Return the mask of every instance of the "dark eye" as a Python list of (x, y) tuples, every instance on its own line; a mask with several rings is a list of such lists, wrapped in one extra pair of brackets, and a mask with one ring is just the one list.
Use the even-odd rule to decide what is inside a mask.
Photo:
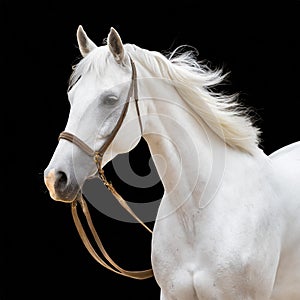
[(106, 95), (103, 99), (103, 103), (107, 105), (111, 105), (115, 104), (118, 100), (118, 97), (114, 95)]

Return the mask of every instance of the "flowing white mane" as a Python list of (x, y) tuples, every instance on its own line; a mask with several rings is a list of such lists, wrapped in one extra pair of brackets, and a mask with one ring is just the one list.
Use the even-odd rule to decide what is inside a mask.
[[(251, 154), (258, 147), (260, 130), (254, 126), (249, 114), (249, 110), (240, 105), (237, 95), (225, 95), (221, 93), (212, 92), (211, 88), (222, 82), (226, 76), (221, 69), (214, 70), (196, 61), (193, 51), (179, 52), (176, 49), (168, 58), (160, 53), (143, 49), (131, 44), (124, 45), (126, 50), (137, 64), (141, 65), (152, 73), (154, 77), (165, 78), (172, 82), (183, 99), (188, 103), (192, 110), (196, 112), (216, 134), (222, 138), (226, 144), (232, 147)], [(109, 62), (110, 53), (107, 46), (102, 46), (97, 48), (79, 62), (76, 66), (72, 75), (71, 75), (69, 88), (71, 88), (74, 84), (82, 75), (90, 70), (94, 70), (101, 76)]]

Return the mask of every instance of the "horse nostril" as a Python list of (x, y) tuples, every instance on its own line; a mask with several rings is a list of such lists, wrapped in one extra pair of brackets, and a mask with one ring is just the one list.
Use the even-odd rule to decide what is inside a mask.
[(56, 178), (55, 187), (57, 190), (62, 191), (66, 188), (68, 180), (67, 175), (62, 171), (58, 171), (56, 174)]
[(57, 201), (70, 202), (75, 198), (78, 193), (79, 189), (78, 185), (72, 177), (71, 174), (66, 173), (60, 169), (57, 169), (53, 168), (51, 169), (46, 169), (45, 172), (44, 178), (45, 184), (47, 187), (49, 191), (51, 198)]

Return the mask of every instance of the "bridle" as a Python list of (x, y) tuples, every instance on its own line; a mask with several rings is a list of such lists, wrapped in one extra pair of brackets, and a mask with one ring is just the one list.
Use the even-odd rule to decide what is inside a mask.
[[(132, 271), (124, 270), (115, 263), (106, 252), (93, 224), (84, 195), (80, 191), (77, 196), (76, 199), (71, 202), (71, 209), (74, 222), (78, 232), (85, 246), (94, 259), (104, 267), (120, 275), (136, 279), (146, 279), (152, 277), (153, 273), (152, 269), (137, 271)], [(152, 232), (136, 214), (132, 210), (127, 203), (107, 179), (102, 168), (102, 160), (105, 153), (108, 148), (113, 141), (123, 122), (127, 113), (129, 104), (132, 97), (134, 98), (137, 113), (141, 132), (143, 135), (143, 130), (140, 112), (138, 104), (138, 99), (137, 74), (135, 65), (130, 56), (130, 58), (132, 73), (131, 81), (125, 104), (116, 125), (106, 141), (98, 151), (95, 151), (78, 137), (71, 133), (64, 131), (59, 134), (59, 139), (64, 139), (74, 144), (89, 156), (93, 158), (96, 164), (97, 170), (99, 177), (103, 183), (119, 202), (121, 206), (131, 214), (133, 218), (139, 222), (143, 226), (151, 233)], [(95, 241), (102, 254), (106, 258), (110, 265), (100, 257), (90, 242), (81, 222), (77, 212), (77, 203), (80, 203), (81, 207), (86, 219), (88, 225)]]

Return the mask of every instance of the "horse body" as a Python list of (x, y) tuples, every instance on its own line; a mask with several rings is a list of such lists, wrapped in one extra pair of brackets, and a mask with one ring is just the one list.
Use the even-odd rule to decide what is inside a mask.
[[(87, 97), (84, 91), (88, 90), (90, 103), (94, 98), (101, 99), (102, 114), (107, 113), (112, 106), (114, 115), (120, 114), (120, 110), (109, 104), (103, 95), (121, 95), (126, 90), (123, 83), (129, 80), (127, 53), (135, 61), (138, 73), (140, 115), (142, 122), (141, 133), (134, 103), (130, 103), (127, 115), (121, 128), (103, 159), (104, 164), (120, 153), (130, 151), (138, 142), (142, 135), (147, 142), (165, 191), (158, 210), (153, 232), (151, 260), (155, 277), (161, 289), (161, 299), (277, 299), (300, 299), (300, 223), (299, 219), (300, 211), (300, 142), (296, 143), (267, 156), (257, 145), (255, 128), (251, 126), (247, 119), (230, 112), (231, 104), (213, 97), (204, 87), (218, 83), (218, 78), (211, 73), (206, 76), (202, 70), (198, 70), (201, 78), (200, 88), (190, 89), (188, 82), (192, 85), (196, 75), (190, 71), (192, 64), (182, 69), (184, 60), (178, 63), (178, 70), (160, 56), (131, 45), (124, 47), (117, 33), (113, 29), (108, 39), (108, 48), (97, 48), (79, 27), (78, 38), (80, 51), (88, 59), (79, 68), (92, 61), (93, 56), (98, 57), (96, 52), (101, 50), (108, 70), (109, 62), (114, 65), (110, 78), (111, 84), (105, 80), (105, 89), (88, 88), (87, 79), (94, 73), (91, 63), (77, 78), (71, 92), (73, 111), (77, 102), (76, 123), (71, 113), (67, 125), (68, 131), (79, 133), (80, 138), (96, 149), (105, 141), (104, 127), (106, 131), (112, 130), (116, 119), (110, 115), (107, 119), (97, 112), (97, 105), (86, 110), (77, 97)], [(95, 169), (81, 151), (66, 141), (60, 141), (55, 153), (45, 173), (45, 181), (54, 199), (75, 197), (85, 180), (94, 174)], [(97, 124), (84, 125), (93, 113), (102, 123), (100, 133)], [(73, 161), (73, 171), (80, 164), (75, 185), (69, 161)], [(194, 102), (190, 99), (199, 92), (202, 96)], [(114, 72), (118, 66), (122, 70), (118, 73)], [(82, 166), (84, 161), (87, 166), (84, 171)]]
[[(241, 165), (232, 167), (228, 158), (222, 184), (212, 202), (203, 209), (199, 209), (199, 197), (189, 198), (179, 209), (172, 206), (172, 199), (167, 195), (163, 198), (155, 225), (152, 252), (153, 269), (157, 280), (161, 287), (166, 299), (299, 299), (299, 235), (293, 235), (292, 232), (298, 232), (300, 227), (299, 218), (299, 187), (293, 191), (293, 195), (287, 195), (286, 191), (291, 187), (290, 183), (286, 186), (280, 185), (285, 188), (280, 192), (276, 188), (277, 181), (282, 177), (279, 166), (274, 166), (272, 161), (262, 155), (261, 159), (262, 165), (257, 165), (257, 159), (245, 175), (244, 166), (250, 158), (245, 158), (245, 164), (240, 160)], [(164, 210), (177, 212), (166, 218)], [(226, 184), (232, 180), (236, 183), (234, 189)], [(295, 173), (291, 178), (296, 186)], [(289, 173), (285, 171), (283, 178)]]
[[(286, 235), (283, 231), (286, 216), (282, 215), (283, 199), (280, 192), (274, 190), (281, 172), (265, 154), (259, 150), (252, 156), (230, 148), (221, 148), (219, 138), (210, 131), (205, 124), (196, 124), (191, 115), (184, 116), (184, 111), (188, 111), (188, 107), (184, 108), (184, 102), (179, 100), (178, 106), (169, 107), (165, 102), (158, 104), (160, 112), (168, 111), (176, 120), (188, 120), (184, 133), (178, 132), (178, 128), (167, 125), (169, 119), (146, 121), (145, 137), (165, 188), (165, 193), (159, 208), (153, 234), (152, 263), (155, 276), (162, 290), (163, 299), (269, 299), (272, 293), (279, 261), (281, 257), (282, 237)], [(225, 168), (216, 168), (211, 176), (212, 160), (217, 161), (217, 166), (222, 166), (222, 157), (226, 156)], [(208, 148), (224, 150), (215, 154), (210, 153)], [(162, 136), (168, 136), (172, 143), (160, 140)], [(290, 270), (283, 270), (284, 277), (289, 277)], [(157, 115), (147, 107), (147, 115)], [(290, 261), (290, 252), (283, 255)], [(168, 159), (167, 169), (162, 158)], [(299, 230), (299, 224), (294, 224), (295, 229)], [(288, 294), (287, 289), (283, 292), (286, 298)], [(292, 209), (295, 213), (297, 201)], [(218, 189), (208, 190), (219, 185)], [(151, 136), (151, 131), (155, 132), (155, 136)], [(204, 131), (208, 134), (209, 138), (205, 137)], [(173, 155), (177, 152), (185, 155)], [(176, 98), (172, 97), (173, 104)], [(177, 181), (180, 173), (180, 182)], [(291, 291), (296, 290), (295, 285)], [(157, 99), (155, 95), (151, 99)], [(297, 199), (295, 194), (293, 199)], [(297, 246), (299, 250), (299, 240)]]

